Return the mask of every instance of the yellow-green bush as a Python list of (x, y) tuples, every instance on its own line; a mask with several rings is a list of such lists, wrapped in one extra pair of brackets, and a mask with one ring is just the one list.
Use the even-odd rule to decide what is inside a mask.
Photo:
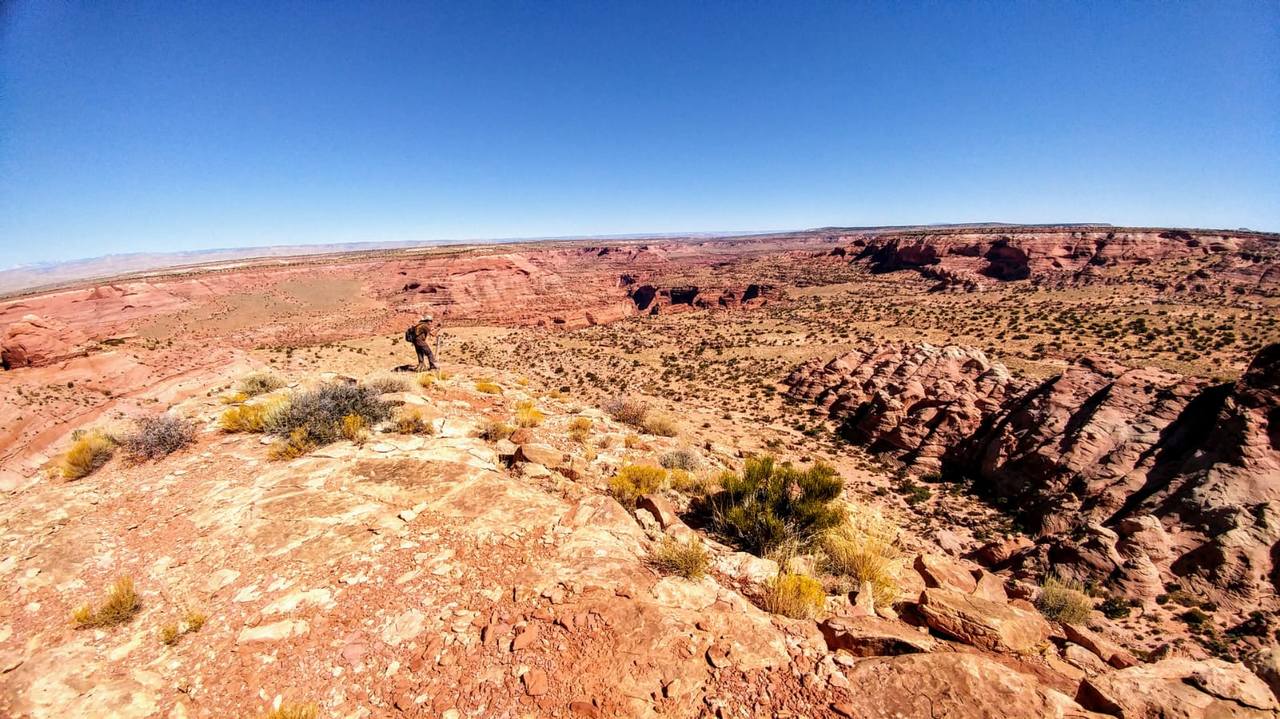
[(229, 408), (223, 412), (219, 419), (219, 427), (226, 432), (239, 432), (260, 433), (265, 431), (268, 424), (275, 415), (283, 411), (289, 404), (289, 398), (281, 396), (269, 398), (264, 401)]
[(292, 431), (287, 438), (278, 440), (271, 445), (268, 450), (269, 459), (283, 461), (300, 457), (316, 449), (318, 445), (312, 440), (305, 428), (297, 428)]
[(593, 424), (590, 419), (583, 417), (575, 417), (569, 422), (568, 432), (570, 439), (578, 443), (585, 443), (589, 437)]
[(902, 554), (899, 545), (900, 528), (876, 509), (859, 505), (848, 505), (844, 522), (828, 531), (821, 544), (829, 570), (838, 575), (849, 577), (857, 589), (865, 582), (870, 583), (875, 606), (890, 606), (899, 599), (901, 591), (897, 580)]
[(500, 421), (490, 420), (482, 424), (477, 433), (478, 436), (488, 442), (496, 442), (500, 440), (509, 439), (516, 429), (510, 425)]
[(398, 410), (395, 417), (395, 423), (396, 431), (402, 434), (408, 434), (429, 435), (434, 434), (434, 428), (429, 417), (421, 407), (411, 406), (405, 406)]
[(261, 719), (318, 719), (319, 715), (318, 707), (314, 704), (305, 704), (283, 703), (278, 707), (273, 709), (261, 715)]
[(766, 582), (762, 598), (762, 604), (767, 611), (798, 619), (808, 619), (816, 617), (822, 610), (825, 602), (825, 595), (821, 583), (816, 579), (800, 574), (783, 572)]
[(674, 420), (664, 415), (656, 414), (649, 414), (643, 421), (641, 427), (645, 433), (658, 436), (667, 437), (674, 437), (678, 435), (678, 428)]
[(836, 502), (843, 492), (843, 481), (833, 468), (819, 462), (804, 471), (786, 463), (779, 465), (769, 456), (747, 459), (742, 476), (727, 471), (720, 476), (721, 491), (707, 498), (703, 506), (719, 530), (739, 540), (747, 549), (762, 556), (784, 545), (807, 546), (844, 520), (844, 510)]
[(652, 560), (655, 566), (661, 571), (693, 580), (699, 579), (704, 575), (709, 564), (709, 556), (701, 541), (695, 536), (690, 536), (684, 543), (666, 535), (653, 553)]
[(532, 401), (527, 400), (517, 403), (515, 413), (515, 424), (519, 427), (535, 427), (541, 424), (545, 417), (544, 413), (539, 410)]
[(71, 447), (60, 462), (60, 472), (65, 479), (79, 479), (91, 474), (109, 461), (116, 449), (116, 444), (113, 438), (97, 429), (77, 434), (74, 439)]
[(1092, 601), (1083, 590), (1083, 586), (1079, 582), (1059, 577), (1054, 573), (1046, 577), (1036, 601), (1036, 605), (1043, 615), (1052, 620), (1064, 623), (1077, 624), (1085, 622), (1093, 608)]
[(140, 602), (131, 577), (119, 577), (108, 589), (101, 604), (96, 607), (87, 603), (75, 609), (72, 616), (74, 624), (79, 628), (112, 626), (126, 622), (136, 614), (140, 607)]
[(630, 508), (634, 507), (637, 499), (641, 496), (658, 491), (663, 485), (667, 478), (666, 470), (658, 466), (646, 465), (627, 465), (620, 469), (618, 474), (609, 480), (608, 487), (611, 495), (626, 507)]
[(245, 376), (239, 381), (237, 394), (247, 397), (251, 397), (274, 391), (284, 386), (284, 381), (278, 377), (268, 372), (255, 372)]
[(368, 423), (362, 416), (355, 414), (348, 414), (342, 418), (341, 435), (346, 440), (359, 444), (363, 443), (367, 439), (368, 433)]
[(494, 382), (486, 380), (480, 380), (475, 383), (475, 391), (486, 394), (501, 394), (502, 390), (501, 386)]

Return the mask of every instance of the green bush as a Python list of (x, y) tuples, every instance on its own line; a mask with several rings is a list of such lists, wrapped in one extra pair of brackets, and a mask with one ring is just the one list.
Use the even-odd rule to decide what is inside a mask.
[(722, 490), (707, 499), (707, 507), (716, 528), (740, 541), (746, 548), (762, 556), (787, 544), (802, 546), (810, 544), (824, 532), (844, 521), (844, 511), (835, 502), (841, 495), (844, 482), (830, 465), (817, 463), (805, 470), (798, 469), (789, 463), (777, 464), (771, 456), (762, 457), (747, 460), (742, 476), (727, 471), (720, 478)]
[(622, 504), (629, 508), (633, 508), (639, 497), (658, 491), (667, 480), (667, 471), (659, 467), (648, 465), (626, 465), (608, 483), (610, 494)]
[(1092, 601), (1084, 591), (1080, 583), (1050, 574), (1044, 581), (1036, 605), (1043, 615), (1052, 620), (1064, 623), (1077, 624), (1084, 622), (1092, 610)]

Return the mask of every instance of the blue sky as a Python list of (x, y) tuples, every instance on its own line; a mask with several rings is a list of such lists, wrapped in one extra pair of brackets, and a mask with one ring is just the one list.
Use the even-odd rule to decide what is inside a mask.
[(274, 244), (789, 228), (997, 220), (1015, 222), (1077, 221), (1280, 230), (1280, 2), (623, 3), (97, 2), (9, 1), (0, 6), (0, 266), (116, 253)]

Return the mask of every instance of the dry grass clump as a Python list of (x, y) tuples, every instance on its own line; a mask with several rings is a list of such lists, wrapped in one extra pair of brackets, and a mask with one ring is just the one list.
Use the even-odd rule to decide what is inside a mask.
[(701, 541), (695, 536), (690, 536), (687, 541), (681, 542), (667, 535), (654, 551), (652, 557), (653, 565), (664, 573), (673, 574), (692, 580), (697, 580), (704, 575), (709, 565), (709, 556)]
[(247, 398), (271, 392), (281, 388), (285, 385), (284, 381), (276, 375), (266, 372), (255, 372), (242, 377), (237, 386), (237, 394)]
[(591, 420), (585, 417), (575, 417), (570, 421), (568, 429), (568, 435), (572, 441), (582, 444), (586, 443), (590, 435), (593, 424)]
[(305, 455), (319, 447), (317, 443), (311, 439), (305, 428), (299, 428), (292, 431), (289, 436), (272, 443), (268, 449), (268, 457), (273, 460), (282, 461), (294, 459)]
[(1064, 623), (1077, 624), (1085, 622), (1093, 608), (1091, 599), (1083, 590), (1083, 585), (1078, 582), (1060, 577), (1055, 574), (1051, 574), (1046, 577), (1036, 602), (1037, 607), (1043, 615), (1052, 620)]
[(169, 646), (175, 645), (184, 634), (198, 632), (207, 620), (206, 615), (196, 610), (187, 610), (180, 622), (169, 622), (161, 626), (158, 632), (158, 637), (162, 644)]
[(424, 389), (432, 389), (437, 383), (437, 378), (435, 374), (429, 373), (419, 373), (416, 380), (417, 384)]
[(487, 442), (495, 442), (506, 439), (509, 439), (516, 429), (507, 423), (495, 420), (489, 420), (482, 424), (476, 435)]
[(637, 428), (642, 426), (649, 412), (649, 404), (639, 399), (631, 397), (616, 397), (604, 403), (603, 409), (614, 420)]
[(825, 603), (825, 595), (820, 581), (802, 574), (781, 572), (765, 583), (762, 599), (763, 608), (770, 612), (797, 619), (810, 619), (816, 617), (821, 611)]
[(789, 463), (777, 464), (771, 456), (760, 456), (746, 461), (742, 476), (727, 471), (720, 476), (721, 491), (707, 498), (704, 507), (719, 530), (737, 539), (749, 550), (762, 556), (786, 545), (801, 547), (808, 545), (844, 520), (844, 511), (836, 502), (843, 490), (843, 481), (831, 466), (819, 462), (804, 470), (798, 469)]
[(476, 391), (485, 394), (501, 394), (502, 390), (501, 386), (490, 380), (482, 380), (477, 380), (474, 386)]
[(720, 489), (717, 477), (697, 474), (678, 468), (669, 470), (669, 486), (676, 491), (688, 495), (700, 497), (707, 496)]
[(398, 410), (394, 419), (396, 431), (401, 434), (422, 435), (434, 435), (434, 428), (430, 419), (421, 407), (411, 406), (405, 406)]
[(240, 432), (259, 433), (264, 432), (276, 413), (282, 412), (289, 403), (289, 399), (285, 397), (274, 397), (262, 402), (232, 407), (224, 411), (219, 419), (219, 426), (223, 431), (235, 433)]
[(136, 461), (142, 461), (164, 457), (192, 443), (195, 439), (196, 429), (195, 422), (165, 413), (137, 419), (133, 430), (120, 441), (128, 457)]
[(902, 553), (899, 546), (900, 528), (875, 508), (850, 504), (847, 508), (845, 521), (828, 531), (823, 538), (822, 545), (828, 568), (835, 574), (849, 577), (858, 589), (865, 583), (870, 583), (875, 605), (888, 607), (899, 599), (901, 590), (897, 582)]
[(617, 475), (610, 479), (608, 483), (608, 488), (611, 495), (626, 507), (633, 508), (640, 496), (658, 491), (663, 485), (667, 478), (667, 472), (663, 468), (650, 465), (627, 465), (620, 469)]
[(640, 426), (645, 433), (652, 435), (666, 437), (676, 437), (679, 433), (678, 428), (674, 420), (664, 415), (654, 414), (649, 414)]
[(638, 434), (629, 434), (624, 437), (624, 446), (628, 449), (645, 449), (647, 446)]
[(61, 474), (65, 479), (79, 479), (90, 475), (109, 461), (116, 449), (116, 441), (109, 435), (97, 429), (86, 431), (78, 431), (74, 433), (72, 446), (62, 458), (59, 466)]
[(101, 604), (96, 607), (88, 603), (76, 608), (72, 616), (75, 627), (80, 628), (114, 626), (128, 621), (136, 614), (140, 607), (140, 601), (130, 577), (119, 577), (108, 589)]
[(272, 709), (261, 715), (260, 719), (318, 719), (319, 715), (319, 708), (314, 704), (306, 704), (284, 703), (277, 707)]
[(380, 376), (366, 380), (363, 384), (378, 394), (385, 394), (402, 392), (409, 390), (409, 384), (407, 380), (401, 377), (389, 376)]
[(544, 413), (537, 408), (532, 400), (517, 402), (514, 421), (517, 426), (526, 428), (535, 427), (541, 424), (545, 417)]

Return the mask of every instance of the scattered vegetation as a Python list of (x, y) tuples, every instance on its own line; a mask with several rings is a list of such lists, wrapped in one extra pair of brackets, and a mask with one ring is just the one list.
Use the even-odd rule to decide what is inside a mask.
[(663, 468), (651, 465), (634, 464), (625, 466), (609, 481), (608, 486), (611, 495), (626, 507), (630, 508), (634, 507), (639, 497), (658, 491), (667, 479), (667, 472)]
[(517, 403), (515, 413), (515, 426), (528, 428), (537, 426), (541, 424), (545, 417), (544, 413), (536, 407), (533, 401), (527, 400)]
[(825, 602), (825, 594), (819, 581), (811, 577), (796, 573), (781, 572), (766, 583), (762, 597), (762, 605), (767, 611), (797, 619), (808, 619), (816, 617), (822, 610)]
[(276, 375), (265, 372), (256, 372), (242, 377), (237, 386), (237, 393), (247, 398), (269, 393), (281, 388), (285, 385), (284, 381)]
[(194, 610), (188, 610), (180, 621), (169, 622), (161, 626), (158, 631), (158, 636), (162, 644), (169, 646), (175, 645), (184, 634), (198, 632), (203, 626), (207, 617), (201, 612)]
[(720, 476), (721, 491), (707, 498), (707, 505), (713, 522), (718, 529), (740, 541), (746, 548), (762, 556), (785, 545), (806, 546), (843, 521), (845, 512), (835, 502), (842, 493), (843, 483), (833, 467), (818, 462), (806, 470), (797, 469), (789, 463), (777, 464), (771, 456), (747, 459), (742, 476), (727, 471)]
[(845, 521), (828, 531), (823, 538), (822, 547), (827, 566), (835, 574), (849, 578), (857, 590), (865, 583), (870, 583), (875, 606), (890, 606), (899, 598), (901, 591), (897, 581), (901, 554), (899, 543), (900, 529), (875, 508), (858, 505), (848, 505)]
[(73, 444), (60, 462), (60, 472), (65, 479), (79, 479), (90, 475), (108, 462), (114, 453), (116, 446), (115, 440), (107, 434), (98, 430), (73, 433)]
[(196, 433), (195, 422), (165, 413), (140, 418), (135, 421), (134, 429), (122, 438), (120, 443), (128, 457), (136, 462), (162, 458), (192, 443)]
[(87, 603), (76, 608), (73, 612), (73, 622), (77, 628), (104, 627), (117, 625), (129, 621), (136, 614), (140, 607), (140, 601), (130, 577), (119, 577), (108, 589), (101, 603), (96, 607)]
[(690, 536), (684, 543), (667, 535), (654, 551), (652, 558), (654, 566), (664, 573), (673, 574), (692, 580), (697, 580), (704, 575), (709, 564), (709, 556), (702, 543), (696, 536)]
[(1078, 582), (1060, 577), (1054, 573), (1046, 577), (1036, 602), (1037, 608), (1048, 618), (1057, 622), (1076, 624), (1084, 622), (1092, 610), (1092, 601), (1083, 590), (1083, 585)]

